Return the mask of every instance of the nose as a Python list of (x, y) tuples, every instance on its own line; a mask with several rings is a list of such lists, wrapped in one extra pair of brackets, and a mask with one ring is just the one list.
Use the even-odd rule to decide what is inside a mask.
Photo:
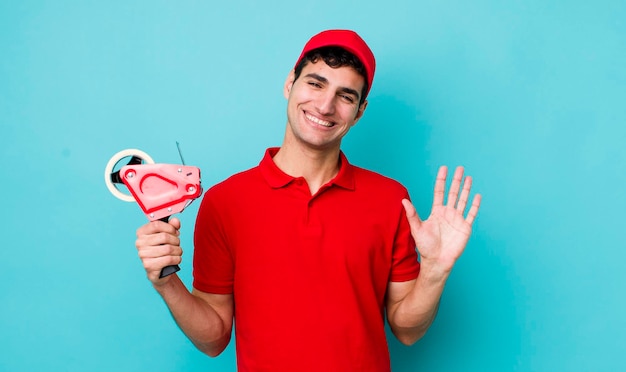
[(317, 98), (316, 103), (316, 108), (320, 114), (325, 115), (330, 115), (334, 114), (335, 110), (335, 101), (336, 97), (334, 92), (326, 91), (325, 92), (321, 92)]

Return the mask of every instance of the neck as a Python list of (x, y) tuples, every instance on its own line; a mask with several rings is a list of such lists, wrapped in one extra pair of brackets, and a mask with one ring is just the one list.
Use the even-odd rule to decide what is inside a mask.
[(328, 182), (336, 176), (339, 170), (339, 155), (340, 151), (339, 147), (330, 149), (319, 150), (290, 145), (285, 141), (273, 159), (276, 165), (284, 172), (294, 177), (303, 177), (309, 186), (312, 196), (318, 191), (320, 187)]

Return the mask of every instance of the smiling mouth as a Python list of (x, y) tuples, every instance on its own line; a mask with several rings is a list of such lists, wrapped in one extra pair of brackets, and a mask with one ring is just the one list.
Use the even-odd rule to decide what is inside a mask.
[(325, 127), (332, 127), (334, 124), (334, 122), (326, 121), (318, 118), (307, 113), (305, 113), (305, 115), (308, 120)]

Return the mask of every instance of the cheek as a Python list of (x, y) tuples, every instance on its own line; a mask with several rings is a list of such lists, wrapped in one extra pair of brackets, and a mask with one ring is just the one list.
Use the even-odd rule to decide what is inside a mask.
[(359, 105), (361, 106), (357, 106), (354, 116), (354, 118), (355, 122), (361, 118), (364, 112), (365, 106)]
[(357, 120), (358, 120), (360, 111), (359, 110), (358, 108), (354, 109), (355, 108), (351, 108), (345, 117), (349, 118), (351, 126), (354, 125)]

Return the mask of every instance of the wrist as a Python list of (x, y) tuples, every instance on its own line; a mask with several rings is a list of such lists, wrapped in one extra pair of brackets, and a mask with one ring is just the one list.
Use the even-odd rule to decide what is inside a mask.
[(451, 269), (442, 266), (428, 260), (422, 260), (420, 264), (420, 268), (419, 277), (426, 282), (434, 284), (437, 283), (445, 283), (450, 274)]
[(153, 287), (156, 291), (162, 295), (176, 288), (176, 280), (173, 280), (178, 276), (175, 274), (166, 277), (151, 281)]

